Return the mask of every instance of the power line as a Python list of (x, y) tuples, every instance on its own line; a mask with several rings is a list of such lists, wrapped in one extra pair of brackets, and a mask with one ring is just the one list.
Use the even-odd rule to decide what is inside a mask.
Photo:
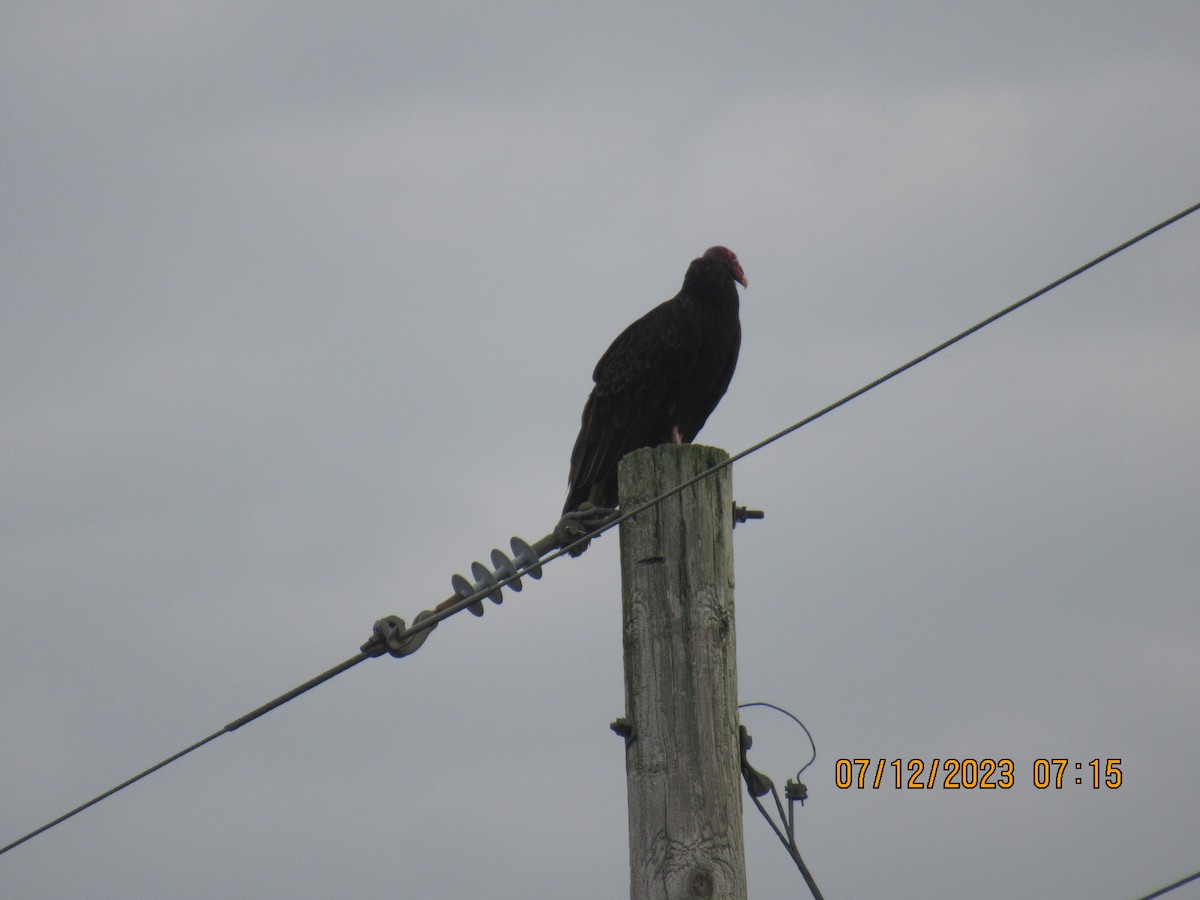
[(143, 771), (20, 838), (0, 848), (0, 855), (35, 837), (164, 767), (196, 750), (228, 732), (232, 731), (272, 710), (362, 661), (370, 657), (365, 653), (360, 653), (270, 702), (230, 723), (219, 730)]
[(127, 780), (16, 840), (0, 848), (0, 855), (50, 829), (103, 800), (215, 739), (225, 732), (222, 729), (197, 742)]
[(834, 402), (632, 509), (602, 516), (602, 523), (582, 536), (563, 529), (564, 517), (555, 532), (531, 546), (536, 555), (531, 561), (519, 552), (520, 565), (504, 558), (508, 566), (497, 563), (497, 571), (477, 580), (473, 588), (463, 579), (455, 594), (431, 611), (421, 612), (407, 628), (397, 616), (377, 621), (373, 635), (354, 656), (220, 729), (212, 734), (20, 838), (0, 848), (0, 856), (228, 732), (233, 731), (367, 659), (390, 652), (396, 657), (407, 655), (419, 647), (426, 634), (441, 621), (469, 607), (481, 615), (483, 598), (498, 600), (500, 589), (509, 585), (518, 591), (522, 576), (540, 577), (541, 567), (668, 498), (832, 412), (1141, 241), (1199, 210), (1199, 202), (1142, 232)]
[[(789, 779), (785, 787), (785, 796), (789, 800), (786, 814), (773, 780), (756, 770), (750, 764), (746, 754), (753, 742), (745, 726), (739, 724), (739, 742), (741, 746), (741, 766), (748, 793), (754, 804), (780, 841), (797, 867), (815, 900), (824, 900), (811, 872), (801, 856), (795, 836), (794, 804), (798, 799), (802, 806), (807, 796), (807, 788), (798, 778), (815, 761), (816, 755), (815, 743), (809, 730), (800, 719), (786, 709), (767, 702), (756, 701), (738, 704), (738, 710), (750, 707), (766, 707), (788, 716), (804, 731), (812, 748), (812, 756), (800, 769), (794, 779)], [(781, 822), (777, 825), (760, 799), (767, 791), (772, 795)]]
[(1142, 897), (1137, 900), (1153, 900), (1166, 894), (1176, 889), (1200, 878), (1200, 871), (1193, 874)]

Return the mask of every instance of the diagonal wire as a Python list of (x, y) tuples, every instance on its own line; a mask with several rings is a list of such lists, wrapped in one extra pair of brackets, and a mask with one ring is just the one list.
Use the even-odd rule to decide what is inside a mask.
[(135, 776), (110, 789), (18, 839), (0, 848), (0, 855), (50, 829), (123, 789), (219, 737), (226, 729), (222, 729), (197, 742)]
[(773, 797), (781, 821), (787, 829), (786, 834), (774, 821), (759, 798), (750, 793), (751, 799), (783, 845), (796, 865), (815, 900), (823, 900), (823, 896), (801, 855), (792, 829), (787, 827), (789, 818), (785, 813), (776, 788), (772, 785), (770, 791)]
[(221, 729), (156, 764), (18, 839), (0, 848), (1, 855), (57, 825), (212, 741), (224, 734), (235, 730), (364, 660), (370, 658), (366, 653), (360, 653), (270, 702), (228, 724)]
[[(1200, 203), (1196, 203), (1142, 232), (1050, 283), (812, 414), (718, 463), (657, 496), (626, 511), (621, 512), (588, 534), (562, 546), (532, 563), (519, 567), (511, 574), (467, 597), (440, 605), (438, 609), (416, 621), (396, 637), (399, 642), (424, 631), (544, 565), (562, 556), (640, 513), (839, 408), (1103, 262), (1200, 209)], [(219, 730), (22, 837), (0, 848), (1, 855), (214, 740), (222, 734), (233, 731), (374, 655), (365, 650), (229, 724)]]
[(1142, 897), (1138, 900), (1150, 900), (1163, 896), (1168, 893), (1195, 880), (1200, 879), (1200, 871), (1193, 874)]

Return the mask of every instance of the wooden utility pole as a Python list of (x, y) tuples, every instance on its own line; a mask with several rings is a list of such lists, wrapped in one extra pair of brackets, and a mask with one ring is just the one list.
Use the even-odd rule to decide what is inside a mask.
[[(746, 900), (746, 881), (742, 825), (733, 588), (731, 471), (727, 468), (620, 524), (626, 700), (626, 748), (632, 900)], [(623, 460), (619, 476), (620, 507), (629, 510), (727, 458), (724, 450), (698, 445), (671, 445), (635, 451)]]

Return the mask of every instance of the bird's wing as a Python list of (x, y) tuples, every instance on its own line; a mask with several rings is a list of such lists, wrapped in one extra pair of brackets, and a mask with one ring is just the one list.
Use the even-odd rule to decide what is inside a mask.
[(696, 364), (699, 348), (699, 329), (679, 301), (673, 299), (657, 306), (621, 332), (596, 365), (593, 375), (595, 385), (583, 412), (580, 432), (571, 460), (569, 508), (587, 499), (591, 485), (609, 483), (605, 501), (615, 505), (615, 479), (618, 461), (630, 450), (668, 440), (670, 432), (662, 433), (666, 421), (672, 411), (666, 408), (670, 398), (674, 398)]

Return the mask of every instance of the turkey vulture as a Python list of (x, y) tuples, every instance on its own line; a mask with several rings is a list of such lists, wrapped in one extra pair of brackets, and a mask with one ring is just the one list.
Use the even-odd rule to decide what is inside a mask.
[(602, 356), (593, 373), (594, 386), (582, 413), (581, 428), (571, 456), (568, 493), (563, 514), (577, 510), (585, 503), (609, 509), (617, 505), (617, 467), (624, 454), (643, 447), (692, 441), (727, 389), (735, 369), (740, 345), (739, 299), (735, 283), (748, 284), (735, 253), (717, 245), (690, 263), (679, 294), (655, 307), (625, 329)]

